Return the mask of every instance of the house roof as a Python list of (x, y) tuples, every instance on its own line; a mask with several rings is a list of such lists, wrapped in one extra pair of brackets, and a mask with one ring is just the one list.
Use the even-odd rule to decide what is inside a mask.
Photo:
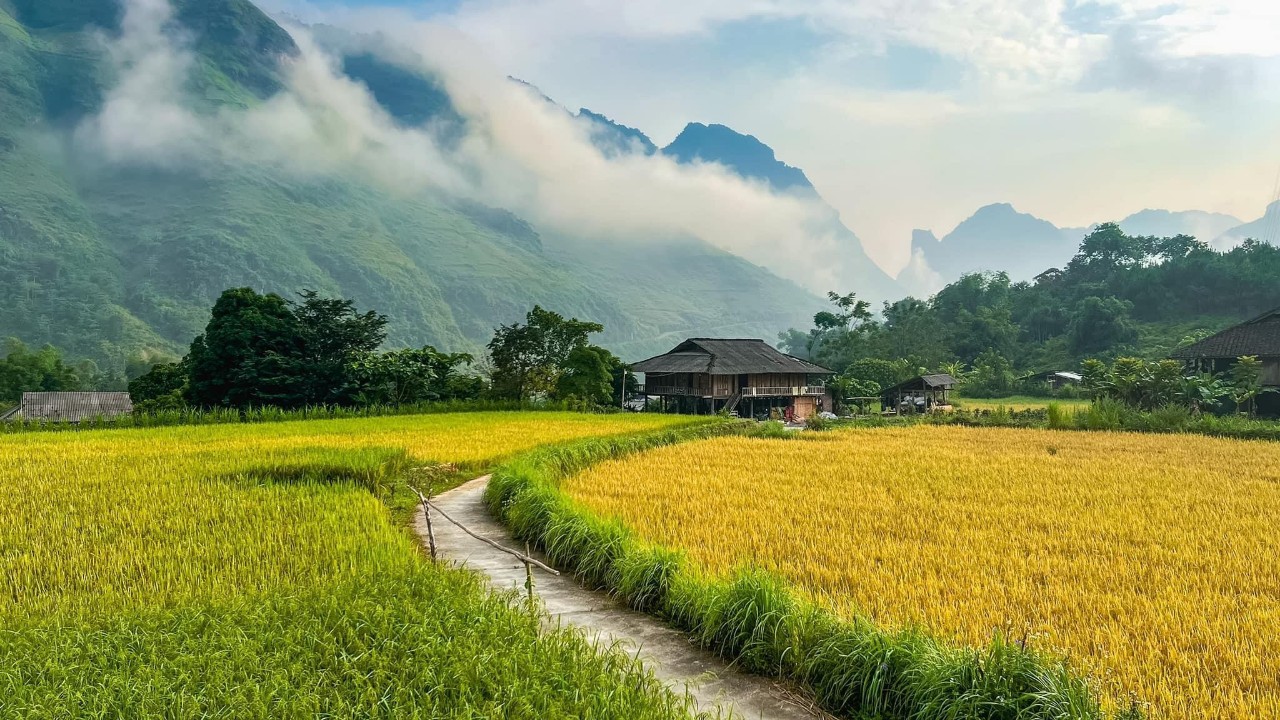
[(948, 389), (954, 387), (957, 383), (956, 379), (948, 374), (933, 374), (920, 376), (883, 390), (881, 394), (886, 395), (906, 391), (944, 388)]
[(26, 420), (41, 420), (57, 422), (79, 422), (102, 417), (110, 419), (132, 412), (133, 408), (130, 396), (127, 392), (34, 392), (23, 394), (19, 412), (20, 417)]
[(1233, 359), (1244, 356), (1280, 357), (1280, 309), (1276, 309), (1244, 323), (1234, 326), (1201, 341), (1178, 350), (1170, 356), (1174, 359), (1188, 360), (1209, 359)]
[(804, 360), (783, 353), (759, 339), (733, 339), (693, 338), (683, 342), (667, 353), (636, 363), (632, 367), (633, 371), (649, 374), (686, 373), (722, 375), (788, 373), (819, 375), (835, 375), (832, 371)]
[(5, 411), (0, 412), (0, 421), (10, 420), (17, 415), (20, 409), (20, 406), (15, 406)]
[(1075, 382), (1079, 382), (1083, 380), (1083, 376), (1078, 373), (1066, 371), (1044, 371), (1046, 372), (1034, 373), (1019, 379), (1028, 380), (1034, 379), (1047, 380), (1054, 378)]

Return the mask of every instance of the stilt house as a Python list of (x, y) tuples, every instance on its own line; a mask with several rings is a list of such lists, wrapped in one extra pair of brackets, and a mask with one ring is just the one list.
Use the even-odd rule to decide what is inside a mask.
[(1241, 357), (1254, 356), (1262, 362), (1262, 386), (1269, 390), (1257, 398), (1257, 411), (1264, 416), (1280, 417), (1280, 307), (1251, 320), (1232, 327), (1199, 342), (1175, 351), (1171, 357), (1182, 361), (1198, 370), (1226, 374)]
[(684, 341), (668, 353), (633, 364), (632, 371), (645, 374), (645, 384), (640, 391), (644, 396), (658, 398), (665, 408), (675, 407), (681, 413), (714, 413), (722, 411), (736, 411), (744, 417), (763, 417), (775, 408), (790, 419), (803, 420), (831, 407), (827, 395), (826, 380), (835, 374), (828, 369), (783, 353), (759, 339), (729, 339), (695, 338)]

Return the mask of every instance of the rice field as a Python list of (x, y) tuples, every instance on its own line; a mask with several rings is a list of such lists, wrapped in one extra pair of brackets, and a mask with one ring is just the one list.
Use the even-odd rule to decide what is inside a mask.
[(385, 503), (388, 485), (405, 469), (439, 461), (478, 468), (523, 450), (569, 439), (637, 432), (689, 421), (661, 416), (601, 416), (549, 413), (480, 413), (266, 424), (24, 434), (0, 437), (0, 672), (1, 717), (353, 717), (608, 717), (631, 713), (653, 718), (685, 717), (685, 707), (626, 659), (597, 653), (576, 635), (541, 635), (531, 618), (492, 598), (471, 575), (434, 568)]
[(1042, 410), (1053, 404), (1067, 410), (1075, 410), (1088, 407), (1091, 401), (1083, 398), (1045, 398), (1026, 396), (1012, 396), (1005, 398), (973, 398), (959, 397), (954, 399), (953, 405), (963, 410), (992, 411), (1002, 408), (1015, 412), (1030, 410)]
[(866, 616), (885, 627), (921, 626), (936, 636), (964, 644), (984, 644), (997, 632), (1067, 657), (1118, 704), (1134, 694), (1151, 704), (1152, 717), (1173, 720), (1280, 717), (1280, 476), (1280, 445), (1184, 435), (1152, 435), (918, 425), (888, 429), (856, 429), (795, 439), (723, 438), (667, 447), (599, 465), (565, 481), (563, 490), (599, 514), (618, 517), (648, 540), (686, 550), (698, 569), (718, 577), (744, 565), (760, 566), (791, 581), (801, 592), (841, 614)]

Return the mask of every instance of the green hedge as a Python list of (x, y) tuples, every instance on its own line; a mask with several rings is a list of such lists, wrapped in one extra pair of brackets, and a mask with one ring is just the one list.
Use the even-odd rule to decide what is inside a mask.
[(618, 521), (600, 518), (559, 492), (559, 481), (596, 463), (671, 444), (735, 432), (756, 432), (746, 425), (724, 424), (621, 438), (587, 441), (531, 453), (498, 469), (486, 490), (486, 503), (519, 537), (541, 547), (556, 565), (575, 571), (585, 582), (614, 593), (636, 609), (656, 614), (726, 659), (751, 672), (791, 681), (808, 690), (825, 710), (846, 717), (910, 718), (916, 720), (974, 718), (1007, 719), (1140, 720), (1145, 715), (1136, 702), (1116, 714), (1103, 712), (1091, 683), (1073, 674), (1065, 663), (998, 635), (983, 648), (964, 648), (944, 643), (917, 629), (887, 631), (864, 619), (846, 621), (798, 597), (783, 580), (756, 568), (743, 568), (727, 579), (709, 579), (695, 570), (682, 553), (643, 541)]
[(1193, 414), (1187, 407), (1172, 405), (1150, 411), (1143, 411), (1113, 400), (1100, 400), (1077, 410), (1051, 403), (1044, 409), (1014, 411), (1006, 408), (929, 414), (918, 418), (921, 422), (982, 427), (1011, 427), (1093, 431), (1120, 431), (1158, 433), (1184, 433), (1238, 439), (1280, 441), (1280, 421), (1251, 418), (1238, 415)]

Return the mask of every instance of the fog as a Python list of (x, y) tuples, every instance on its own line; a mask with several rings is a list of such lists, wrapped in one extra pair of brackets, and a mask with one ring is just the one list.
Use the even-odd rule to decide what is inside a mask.
[(842, 287), (852, 268), (845, 267), (830, 208), (812, 199), (775, 194), (764, 184), (747, 181), (715, 164), (680, 165), (662, 156), (626, 155), (607, 157), (590, 141), (591, 125), (551, 103), (529, 86), (511, 81), (485, 60), (482, 52), (452, 28), (404, 19), (350, 35), (349, 42), (441, 81), (467, 126), (462, 139), (445, 142), (436, 127), (403, 127), (387, 114), (363, 85), (349, 80), (307, 27), (287, 26), (301, 52), (294, 58), (281, 58), (285, 90), (252, 108), (203, 109), (185, 90), (195, 62), (187, 37), (174, 24), (169, 0), (126, 0), (121, 34), (102, 38), (118, 76), (99, 114), (83, 123), (75, 137), (81, 149), (114, 163), (194, 168), (207, 163), (253, 164), (303, 178), (357, 177), (393, 193), (435, 193), (511, 210), (544, 231), (604, 242), (640, 243), (695, 238), (759, 264), (816, 292)]

